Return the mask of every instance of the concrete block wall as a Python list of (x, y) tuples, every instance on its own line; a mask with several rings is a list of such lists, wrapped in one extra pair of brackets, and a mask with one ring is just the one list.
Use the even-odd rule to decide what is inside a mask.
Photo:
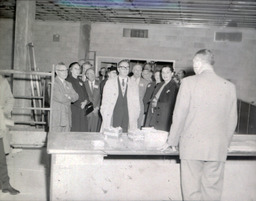
[[(53, 22), (49, 22), (35, 21), (32, 32), (33, 32), (33, 40), (35, 52), (37, 67), (42, 71), (51, 71), (53, 64), (57, 64), (59, 62), (64, 62), (68, 67), (71, 62), (79, 60), (79, 53), (80, 31), (80, 23), (72, 22), (59, 22), (57, 21)], [(53, 42), (53, 34), (60, 34), (60, 42)]]
[[(79, 22), (69, 22), (49, 21), (45, 22), (39, 21), (34, 21), (32, 29), (32, 35), (34, 47), (36, 63), (40, 71), (51, 71), (53, 63), (54, 65), (61, 61), (65, 63), (68, 66), (71, 62), (79, 60), (81, 55), (84, 59), (85, 51), (86, 47), (88, 50), (88, 46), (82, 46), (79, 44), (85, 40), (81, 36), (80, 29), (84, 28), (82, 27)], [(14, 21), (10, 19), (0, 19), (0, 69), (12, 69), (12, 61), (13, 57), (12, 53), (13, 49), (13, 33)], [(60, 42), (54, 42), (53, 40), (53, 34), (60, 34)], [(83, 34), (89, 34), (82, 31)]]
[[(39, 21), (35, 21), (32, 30), (37, 66), (42, 71), (51, 71), (52, 65), (62, 61), (68, 65), (72, 62), (81, 59), (88, 49), (97, 53), (97, 58), (102, 61), (102, 57), (114, 58), (128, 58), (152, 60), (175, 60), (175, 67), (177, 71), (180, 69), (192, 69), (192, 57), (196, 51), (203, 48), (209, 48), (214, 52), (216, 61), (215, 66), (216, 72), (223, 77), (232, 81), (236, 85), (237, 89), (238, 98), (247, 102), (256, 102), (256, 93), (254, 93), (256, 85), (255, 77), (256, 75), (256, 30), (248, 29), (226, 28), (190, 28), (174, 27), (167, 25), (125, 24), (101, 23), (94, 23), (90, 25), (84, 22), (69, 22), (49, 21), (45, 22)], [(0, 19), (0, 69), (10, 69), (12, 65), (13, 27), (13, 20), (5, 19)], [(236, 31), (242, 32), (242, 42), (214, 42), (214, 35), (215, 31), (229, 32)], [(148, 34), (149, 38), (133, 38), (123, 37), (123, 28), (148, 29)], [(60, 34), (60, 42), (53, 42), (53, 34)]]
[[(255, 75), (256, 77), (256, 30), (250, 29), (224, 28), (195, 28), (173, 27), (166, 25), (151, 25), (141, 24), (143, 25), (127, 24), (99, 23), (93, 23), (91, 29), (91, 33), (90, 50), (97, 52), (97, 57), (112, 57), (131, 58), (153, 60), (175, 60), (175, 67), (177, 71), (180, 69), (192, 69), (192, 58), (196, 51), (203, 48), (211, 49), (215, 55), (215, 68), (217, 73), (223, 77), (230, 80), (236, 85), (238, 98), (239, 98), (247, 102), (256, 102), (256, 93), (254, 93), (256, 86)], [(214, 41), (215, 32), (238, 32), (236, 31), (242, 32), (242, 42), (218, 42)], [(148, 29), (148, 38), (133, 38), (123, 37), (123, 28)]]

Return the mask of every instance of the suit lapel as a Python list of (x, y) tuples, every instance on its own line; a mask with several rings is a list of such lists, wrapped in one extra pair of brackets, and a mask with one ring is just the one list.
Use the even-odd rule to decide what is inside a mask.
[(89, 81), (86, 81), (85, 84), (86, 89), (88, 94), (90, 98), (91, 99), (93, 95), (90, 88), (89, 83)]
[[(66, 91), (64, 85), (61, 80), (57, 77), (56, 77), (55, 81), (57, 85), (59, 85), (60, 88), (63, 93)], [(65, 79), (64, 82), (66, 82)]]
[(157, 85), (153, 93), (152, 98), (155, 97), (155, 96), (164, 83), (165, 82), (161, 82), (161, 83)]

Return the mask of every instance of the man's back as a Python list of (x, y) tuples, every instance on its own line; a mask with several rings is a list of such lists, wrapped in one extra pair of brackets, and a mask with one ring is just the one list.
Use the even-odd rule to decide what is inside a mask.
[(203, 49), (197, 52), (193, 59), (193, 69), (196, 75), (188, 78), (183, 79), (177, 98), (170, 135), (168, 139), (167, 146), (176, 146), (179, 144), (181, 164), (181, 179), (183, 200), (221, 200), (221, 196), (224, 176), (224, 169), (228, 148), (235, 130), (237, 119), (237, 103), (235, 87), (233, 84), (216, 75), (213, 66), (215, 62), (213, 53), (209, 50)]
[[(174, 115), (179, 117), (177, 121), (181, 118), (185, 118), (183, 128), (175, 129), (177, 133), (180, 130), (181, 141), (180, 142), (180, 155), (181, 159), (196, 160), (201, 160), (224, 161), (226, 158), (227, 148), (230, 143), (236, 123), (237, 116), (236, 111), (236, 94), (234, 85), (218, 76), (212, 71), (206, 71), (198, 75), (186, 78), (183, 80), (177, 100)], [(173, 126), (182, 125), (175, 121), (175, 116), (174, 119)]]

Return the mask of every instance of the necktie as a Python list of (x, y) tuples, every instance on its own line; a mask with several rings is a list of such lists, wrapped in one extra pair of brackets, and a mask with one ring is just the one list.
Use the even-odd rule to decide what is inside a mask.
[(91, 92), (93, 92), (93, 82), (91, 82)]
[(122, 79), (122, 85), (124, 88), (125, 84), (124, 79)]
[(67, 82), (63, 81), (63, 85), (66, 90), (68, 88), (66, 83)]

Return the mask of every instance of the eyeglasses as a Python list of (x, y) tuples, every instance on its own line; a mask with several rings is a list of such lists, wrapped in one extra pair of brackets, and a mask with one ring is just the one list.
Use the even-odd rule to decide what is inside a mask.
[(117, 67), (123, 70), (129, 70), (129, 67), (123, 66), (121, 66)]
[(66, 69), (64, 70), (56, 70), (60, 72), (65, 72), (69, 70)]

